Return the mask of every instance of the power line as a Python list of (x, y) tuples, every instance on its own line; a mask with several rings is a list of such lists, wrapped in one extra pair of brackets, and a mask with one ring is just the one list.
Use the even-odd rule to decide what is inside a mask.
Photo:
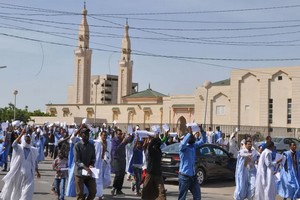
[[(168, 12), (158, 12), (138, 13), (121, 13), (101, 14), (91, 14), (89, 15), (100, 16), (111, 16), (111, 15), (115, 16), (119, 16), (126, 15), (126, 16), (131, 15), (178, 15), (195, 14), (216, 13), (238, 12), (261, 11), (271, 10), (286, 9), (294, 8), (298, 8), (300, 7), (299, 3), (295, 5), (291, 5), (275, 6), (268, 7), (252, 8), (231, 9), (223, 10), (219, 10), (199, 11), (188, 11)], [(56, 13), (60, 13), (74, 15), (81, 15), (81, 12), (80, 14), (75, 12), (62, 11), (47, 9), (32, 7), (26, 6), (22, 6), (14, 4), (0, 3), (1, 6), (0, 7), (9, 9), (24, 10), (37, 12)]]
[(105, 14), (100, 14), (97, 16), (108, 16), (112, 15), (117, 16), (122, 16), (122, 15), (126, 16), (130, 16), (141, 15), (141, 16), (146, 15), (179, 15), (194, 14), (198, 14), (217, 13), (238, 12), (253, 11), (262, 11), (271, 10), (284, 9), (295, 8), (299, 8), (300, 6), (298, 3), (297, 5), (293, 5), (277, 6), (271, 7), (253, 8), (236, 9), (220, 10), (201, 11), (192, 11), (166, 12), (158, 12), (140, 13), (123, 13)]
[[(261, 24), (280, 23), (293, 23), (297, 22), (297, 24), (300, 20), (300, 19), (281, 20), (274, 20), (248, 21), (216, 21), (198, 20), (188, 20), (170, 19), (165, 19), (149, 18), (127, 17), (129, 16), (124, 17), (110, 15), (108, 16), (100, 16), (106, 18), (126, 19), (130, 20), (149, 21), (160, 22), (187, 23), (191, 23), (196, 24), (194, 23), (205, 24)], [(93, 14), (87, 14), (90, 15), (95, 15)]]
[[(132, 54), (142, 56), (154, 57), (169, 58), (180, 59), (197, 60), (201, 60), (220, 61), (231, 61), (246, 62), (244, 61), (251, 62), (255, 62), (259, 61), (261, 62), (280, 61), (299, 61), (300, 59), (300, 58), (223, 58), (203, 57), (199, 57), (185, 56), (165, 55), (156, 54), (150, 53), (140, 53), (133, 51), (132, 50)], [(21, 39), (38, 42), (40, 42), (57, 45), (63, 46), (74, 47), (78, 47), (76, 46), (63, 43), (47, 41), (43, 40), (36, 39), (20, 36), (13, 35), (4, 33), (0, 33), (0, 35), (16, 38)], [(109, 52), (120, 52), (118, 51), (114, 51), (103, 49), (96, 48), (92, 48), (93, 50)]]
[[(143, 39), (158, 40), (168, 42), (186, 43), (203, 44), (221, 45), (242, 46), (299, 46), (299, 44), (286, 44), (288, 43), (297, 42), (300, 40), (290, 40), (280, 41), (258, 42), (236, 42), (230, 41), (210, 40), (208, 36), (208, 38), (194, 38), (179, 36), (176, 38), (170, 36), (174, 36), (174, 35), (159, 33), (152, 31), (144, 31), (147, 32), (165, 35), (166, 35), (172, 38), (154, 38), (138, 37), (134, 37), (134, 36), (131, 38)], [(56, 26), (43, 24), (30, 21), (26, 21), (29, 19), (26, 19), (25, 21), (18, 19), (20, 18), (12, 18), (8, 17), (7, 19), (12, 21), (22, 22), (39, 25), (42, 26), (51, 27), (68, 30), (75, 31), (78, 29)], [(57, 36), (59, 36), (57, 34), (44, 31), (22, 28), (21, 30), (33, 31), (41, 33), (50, 34)], [(122, 37), (121, 35), (111, 34), (106, 34), (109, 36), (105, 36), (105, 37), (109, 37), (118, 38)], [(94, 36), (97, 37), (103, 37), (105, 33), (95, 33)], [(295, 32), (278, 33), (277, 35), (280, 34), (297, 33), (300, 31), (293, 31)], [(36, 20), (38, 21), (55, 23), (57, 22), (45, 20)], [(63, 22), (60, 24), (76, 25), (78, 24), (73, 23), (63, 23)], [(99, 27), (107, 27), (111, 28), (111, 26), (96, 26)], [(70, 35), (70, 33), (58, 33), (61, 34), (66, 34)], [(0, 15), (0, 17), (5, 18), (6, 20), (6, 17)], [(229, 38), (236, 38), (232, 36), (230, 37), (226, 37)], [(187, 40), (195, 40), (193, 41), (185, 41)], [(275, 33), (271, 35), (275, 35), (277, 34)], [(117, 27), (112, 27), (115, 28), (119, 28)], [(72, 39), (74, 38), (70, 38), (68, 39)], [(117, 24), (120, 26), (122, 25)], [(139, 27), (138, 30), (140, 30)], [(215, 38), (217, 37), (212, 37)]]

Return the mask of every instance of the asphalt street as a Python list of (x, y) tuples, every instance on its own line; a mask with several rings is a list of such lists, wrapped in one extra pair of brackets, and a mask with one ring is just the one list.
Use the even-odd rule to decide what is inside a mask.
[[(52, 169), (51, 165), (52, 161), (51, 160), (47, 160), (39, 164), (39, 167), (41, 175), (40, 179), (35, 178), (35, 190), (33, 200), (54, 200), (58, 198), (55, 195), (51, 194), (51, 185), (54, 179), (54, 175), (55, 173)], [(201, 186), (202, 199), (207, 200), (221, 199), (224, 200), (233, 200), (233, 193), (235, 188), (235, 184), (233, 180), (210, 180), (205, 185)], [(111, 188), (105, 189), (104, 195), (105, 199), (140, 199), (140, 197), (134, 195), (130, 188), (130, 182), (126, 180), (124, 182), (123, 192), (125, 193), (125, 196), (112, 196), (110, 193)], [(173, 200), (178, 199), (178, 183), (176, 179), (167, 180), (167, 179), (165, 183), (165, 187), (167, 190), (167, 200)], [(193, 200), (190, 192), (186, 200)], [(5, 172), (0, 172), (0, 179), (7, 173)], [(65, 197), (66, 200), (77, 199), (74, 197)], [(0, 183), (0, 188), (2, 188), (4, 184), (2, 180)], [(112, 177), (113, 180), (113, 174)]]

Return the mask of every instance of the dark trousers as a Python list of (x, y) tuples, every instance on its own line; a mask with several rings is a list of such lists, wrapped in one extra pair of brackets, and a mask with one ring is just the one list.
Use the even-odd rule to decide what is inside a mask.
[(141, 199), (146, 200), (166, 200), (166, 196), (165, 192), (164, 183), (163, 179), (161, 175), (152, 175), (147, 173), (145, 178), (142, 191), (142, 195)]
[[(96, 183), (94, 178), (89, 176), (75, 176), (76, 192), (77, 200), (92, 200), (95, 198), (96, 194)], [(88, 191), (88, 195), (85, 199), (84, 192), (84, 185), (87, 187)]]
[(49, 148), (48, 142), (46, 142), (44, 146), (44, 156), (47, 157), (48, 156)]
[(121, 191), (123, 186), (125, 173), (126, 165), (126, 160), (124, 159), (114, 159), (112, 165), (113, 163), (113, 167), (115, 174), (115, 176), (113, 182), (113, 189), (114, 187), (117, 191)]
[(198, 181), (197, 176), (191, 176), (191, 177), (186, 175), (180, 174), (178, 175), (179, 189), (179, 195), (178, 200), (185, 200), (188, 192), (188, 190), (190, 190), (193, 196), (193, 199), (196, 200), (201, 200), (201, 193), (200, 186)]
[(142, 169), (137, 167), (133, 167), (135, 182), (136, 189), (137, 193), (140, 193), (141, 175), (142, 177)]
[(55, 181), (55, 185), (56, 189), (55, 190), (57, 194), (59, 200), (64, 200), (65, 190), (65, 188), (66, 178), (62, 178), (60, 179), (56, 178)]
[(54, 158), (55, 160), (57, 156), (59, 151), (59, 147), (58, 146), (54, 146)]
[(49, 153), (51, 158), (54, 158), (54, 145), (52, 144), (50, 145), (49, 146)]

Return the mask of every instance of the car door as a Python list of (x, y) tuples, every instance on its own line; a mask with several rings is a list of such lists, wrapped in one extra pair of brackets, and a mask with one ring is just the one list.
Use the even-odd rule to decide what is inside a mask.
[(217, 170), (218, 175), (221, 176), (231, 176), (232, 174), (232, 167), (230, 166), (231, 164), (231, 158), (230, 158), (228, 153), (223, 149), (218, 147), (213, 147), (213, 150), (215, 154), (215, 162)]
[(197, 161), (196, 165), (199, 169), (199, 167), (203, 167), (206, 173), (206, 174), (209, 178), (218, 176), (218, 167), (216, 166), (215, 159), (216, 157), (214, 152), (211, 146), (204, 145), (200, 147), (200, 148), (197, 152)]

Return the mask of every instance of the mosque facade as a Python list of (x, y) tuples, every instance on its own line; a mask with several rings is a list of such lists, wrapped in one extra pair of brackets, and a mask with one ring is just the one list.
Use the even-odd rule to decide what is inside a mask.
[(152, 125), (170, 124), (174, 131), (181, 129), (186, 123), (195, 122), (209, 126), (219, 125), (229, 127), (227, 131), (232, 131), (236, 127), (251, 127), (255, 132), (255, 127), (260, 127), (266, 133), (275, 133), (275, 128), (284, 134), (294, 134), (300, 124), (300, 67), (280, 67), (234, 70), (228, 79), (213, 83), (208, 82), (204, 85), (198, 86), (192, 95), (165, 95), (150, 88), (138, 92), (138, 83), (133, 83), (133, 62), (131, 58), (131, 43), (129, 33), (129, 26), (126, 21), (124, 36), (122, 42), (118, 67), (118, 75), (91, 75), (91, 69), (92, 51), (89, 47), (89, 28), (86, 17), (88, 12), (84, 7), (78, 34), (78, 47), (74, 51), (74, 82), (68, 89), (68, 99), (66, 104), (46, 104), (46, 110), (52, 117), (34, 117), (35, 124), (42, 124), (46, 121), (51, 123), (59, 121), (69, 124), (75, 123), (79, 124), (83, 118), (87, 118), (90, 123), (99, 125), (103, 123), (109, 124), (116, 122), (125, 128), (127, 124), (139, 125), (147, 130)]

